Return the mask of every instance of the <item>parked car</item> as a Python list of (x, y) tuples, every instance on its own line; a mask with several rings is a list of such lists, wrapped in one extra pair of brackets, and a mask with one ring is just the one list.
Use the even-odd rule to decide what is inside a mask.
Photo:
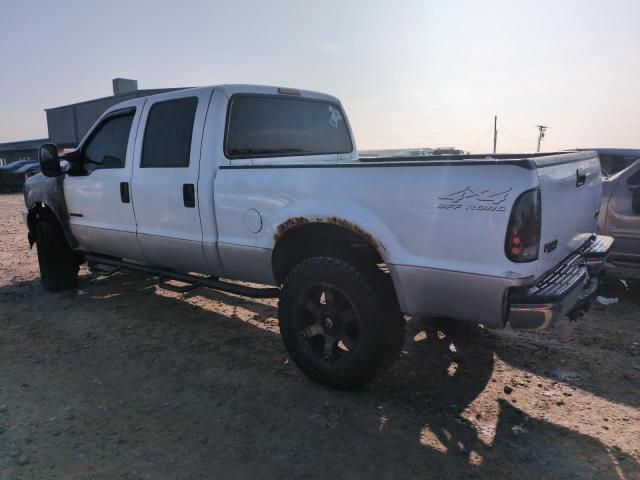
[(3, 189), (12, 192), (20, 191), (22, 189), (26, 179), (35, 174), (40, 172), (40, 166), (38, 162), (30, 162), (10, 171), (5, 171), (1, 173), (0, 181)]
[(451, 147), (439, 147), (441, 148), (437, 148), (430, 154), (435, 155), (464, 155), (466, 152), (462, 150)]
[(609, 177), (625, 169), (635, 162), (640, 156), (640, 149), (610, 148), (592, 148), (590, 149), (578, 149), (581, 151), (585, 151), (589, 150), (598, 152), (601, 165), (602, 173), (603, 177)]
[[(56, 145), (48, 144), (39, 148), (43, 174), (32, 176), (25, 185), (25, 213), (30, 245), (36, 243), (42, 282), (51, 291), (75, 288), (81, 261), (159, 275), (162, 288), (178, 289), (166, 279), (185, 281), (184, 289), (204, 286), (248, 296), (277, 298), (281, 336), (292, 359), (312, 380), (341, 389), (362, 385), (391, 365), (401, 350), (404, 337), (404, 314), (440, 316), (481, 323), (489, 327), (543, 328), (564, 315), (577, 316), (587, 307), (613, 239), (595, 235), (601, 192), (600, 167), (596, 152), (529, 155), (470, 155), (454, 159), (436, 157), (414, 160), (391, 157), (359, 160), (350, 127), (338, 98), (303, 90), (258, 86), (228, 85), (182, 90), (127, 101), (108, 109), (73, 153), (65, 155), (69, 168), (63, 174)], [(261, 288), (231, 282), (222, 278), (274, 286)]]
[(9, 192), (19, 191), (22, 187), (26, 178), (40, 171), (39, 163), (35, 161), (25, 160), (21, 160), (19, 161), (15, 161), (7, 165), (0, 168), (0, 191)]
[(601, 233), (614, 237), (615, 241), (609, 256), (609, 260), (606, 268), (608, 272), (626, 276), (640, 276), (640, 149), (593, 149), (599, 152), (603, 175), (603, 191), (598, 226)]
[(408, 150), (403, 150), (392, 156), (397, 157), (427, 157), (432, 155), (432, 149), (412, 149)]
[(11, 162), (6, 165), (0, 166), (0, 172), (8, 171), (12, 171), (28, 163), (32, 163), (34, 161), (30, 160), (17, 160), (12, 162)]

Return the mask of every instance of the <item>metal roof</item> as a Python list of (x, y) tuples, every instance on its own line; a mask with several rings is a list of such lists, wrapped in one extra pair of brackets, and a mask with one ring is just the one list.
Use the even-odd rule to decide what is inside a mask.
[(86, 133), (100, 116), (110, 107), (123, 101), (183, 89), (179, 88), (145, 89), (141, 90), (137, 89), (137, 81), (128, 79), (117, 78), (112, 80), (114, 95), (107, 96), (55, 107), (45, 108), (49, 138), (1, 143), (0, 152), (17, 152), (37, 149), (42, 143), (51, 142), (63, 148), (75, 148)]
[(115, 105), (124, 101), (177, 90), (182, 90), (182, 88), (166, 88), (164, 89), (154, 89), (136, 90), (118, 95), (113, 95), (56, 107), (45, 109), (47, 120), (49, 139), (60, 147), (69, 148), (75, 148), (97, 120), (106, 110)]
[(45, 112), (53, 111), (66, 108), (103, 102), (108, 101), (117, 100), (118, 102), (133, 98), (144, 97), (161, 93), (169, 92), (177, 90), (181, 90), (192, 87), (184, 87), (182, 88), (171, 88), (149, 89), (142, 89), (119, 95), (111, 95), (88, 100), (55, 107), (45, 108)]
[(0, 143), (0, 152), (8, 151), (12, 151), (31, 150), (39, 148), (43, 143), (49, 142), (49, 138), (42, 138), (44, 139), (39, 139), (20, 141), (8, 142), (4, 143)]

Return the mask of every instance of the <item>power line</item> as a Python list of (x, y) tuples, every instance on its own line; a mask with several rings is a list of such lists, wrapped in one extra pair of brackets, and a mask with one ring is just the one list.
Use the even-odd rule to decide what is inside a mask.
[(474, 146), (474, 147), (469, 150), (472, 152), (472, 153), (476, 151), (479, 145), (484, 143), (489, 135), (490, 131), (490, 129), (487, 129), (480, 139)]
[(506, 127), (502, 122), (499, 122), (500, 128), (506, 132), (512, 139), (523, 144), (524, 145), (528, 145), (530, 141), (526, 140), (525, 140), (518, 136), (511, 130)]
[(506, 143), (512, 146), (517, 149), (521, 150), (528, 151), (532, 150), (530, 142), (526, 142), (518, 138), (513, 136), (506, 131), (502, 131), (505, 135), (502, 138), (503, 144)]
[[(502, 150), (505, 151), (505, 143), (507, 146), (507, 150), (511, 149), (520, 150), (525, 150), (529, 151), (531, 147), (529, 142), (516, 135), (513, 131), (508, 128), (498, 119), (497, 125), (500, 129), (500, 133), (504, 134), (501, 138), (501, 143), (503, 146)], [(495, 128), (494, 135), (497, 136), (497, 128)]]

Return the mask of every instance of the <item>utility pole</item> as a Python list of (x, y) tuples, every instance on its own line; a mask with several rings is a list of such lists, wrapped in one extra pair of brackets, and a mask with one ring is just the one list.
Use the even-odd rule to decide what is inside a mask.
[(541, 143), (542, 139), (545, 137), (545, 131), (550, 127), (542, 125), (538, 125), (536, 126), (539, 130), (537, 146), (537, 152), (540, 152)]
[(493, 154), (496, 154), (497, 136), (497, 115), (494, 115), (494, 128), (493, 147)]

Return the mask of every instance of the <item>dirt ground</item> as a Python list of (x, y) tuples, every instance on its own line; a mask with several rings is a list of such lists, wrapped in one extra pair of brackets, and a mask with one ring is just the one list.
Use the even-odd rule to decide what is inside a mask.
[(546, 478), (640, 478), (640, 283), (609, 278), (602, 286), (601, 296), (620, 298), (619, 304), (597, 305), (578, 323), (561, 322), (544, 332), (491, 331), (471, 339), (451, 337), (423, 319), (410, 319), (404, 353), (392, 369), (364, 390), (356, 393), (335, 392), (309, 382), (290, 362), (279, 338), (274, 301), (254, 300), (203, 289), (182, 295), (161, 290), (148, 275), (127, 273), (98, 278), (83, 268), (78, 290), (54, 295), (41, 288), (35, 250), (29, 250), (20, 214), (22, 195), (0, 195), (0, 479), (263, 479)]

